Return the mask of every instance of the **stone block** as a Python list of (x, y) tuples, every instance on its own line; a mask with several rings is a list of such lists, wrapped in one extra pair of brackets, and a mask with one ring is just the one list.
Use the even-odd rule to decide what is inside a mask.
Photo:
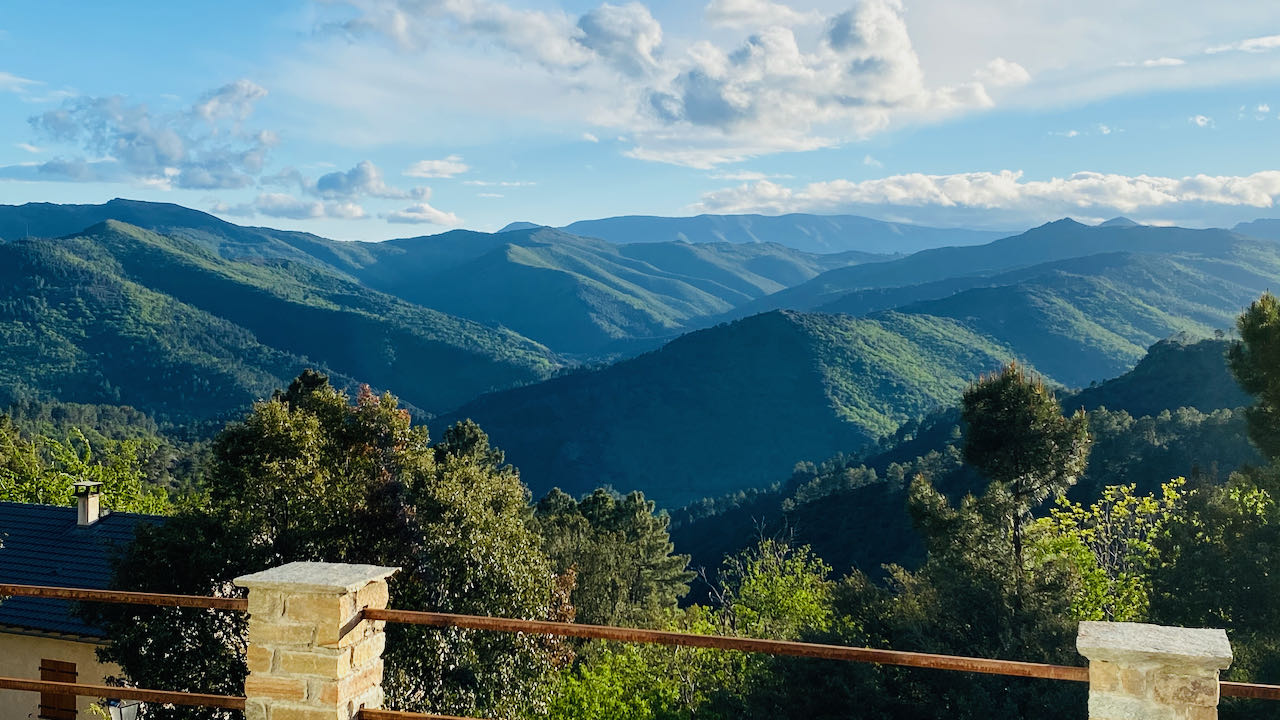
[(315, 676), (323, 678), (337, 679), (345, 676), (351, 672), (350, 650), (333, 651), (322, 648), (315, 648), (307, 651), (283, 650), (279, 652), (277, 671), (282, 674)]
[(245, 693), (247, 697), (269, 703), (274, 700), (293, 701), (304, 701), (307, 696), (307, 685), (305, 679), (284, 677), (259, 673), (252, 673), (245, 679)]
[(273, 647), (302, 646), (310, 646), (315, 638), (316, 627), (309, 624), (274, 622), (259, 622), (250, 617), (249, 628), (249, 643)]
[(385, 649), (386, 637), (385, 633), (378, 633), (364, 639), (351, 647), (350, 667), (354, 669), (360, 669), (381, 657)]
[(270, 672), (272, 668), (272, 662), (274, 651), (269, 647), (257, 644), (250, 644), (247, 649), (246, 659), (249, 672), (259, 672), (263, 673)]
[(1217, 678), (1163, 674), (1156, 677), (1154, 684), (1154, 695), (1156, 700), (1164, 704), (1182, 706), (1217, 707), (1219, 700), (1219, 683)]
[(1199, 673), (1215, 673), (1230, 666), (1233, 656), (1224, 630), (1167, 627), (1141, 623), (1118, 623), (1085, 621), (1080, 623), (1077, 639), (1077, 650), (1091, 661), (1102, 660), (1132, 667), (1147, 664), (1182, 669), (1189, 674)]
[(386, 607), (389, 601), (389, 595), (388, 584), (386, 580), (381, 580), (372, 582), (357, 591), (356, 602), (357, 608), (364, 608), (369, 607), (382, 609)]
[(1089, 686), (1091, 691), (1110, 691), (1119, 689), (1119, 666), (1105, 661), (1097, 661), (1089, 663)]
[(273, 620), (279, 618), (283, 613), (283, 594), (277, 591), (261, 590), (249, 594), (248, 601), (248, 612), (250, 616), (256, 617), (266, 620)]

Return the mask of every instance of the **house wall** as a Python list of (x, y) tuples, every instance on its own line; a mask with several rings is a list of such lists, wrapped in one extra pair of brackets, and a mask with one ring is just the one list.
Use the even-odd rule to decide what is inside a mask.
[[(106, 676), (119, 674), (119, 667), (99, 664), (94, 653), (99, 644), (71, 640), (0, 632), (0, 676), (40, 680), (39, 666), (42, 658), (76, 663), (78, 674), (77, 682), (87, 684), (103, 684)], [(37, 718), (38, 693), (0, 690), (0, 720), (25, 720)], [(98, 698), (82, 697), (78, 699), (79, 718), (90, 719), (96, 717), (88, 712)]]

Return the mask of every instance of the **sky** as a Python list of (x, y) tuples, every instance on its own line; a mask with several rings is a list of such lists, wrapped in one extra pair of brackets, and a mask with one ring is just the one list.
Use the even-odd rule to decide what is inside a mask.
[(0, 15), (0, 202), (98, 203), (117, 197), (183, 204), (238, 223), (304, 230), (339, 239), (375, 240), (437, 233), (456, 227), (493, 231), (515, 220), (562, 226), (575, 220), (633, 214), (679, 216), (706, 213), (849, 213), (928, 225), (1017, 230), (1065, 216), (1092, 222), (1120, 215), (1157, 225), (1220, 226), (1280, 214), (1280, 7), (1276, 0), (837, 0), (658, 0), (606, 3), (571, 0), (275, 0), (68, 2), (11, 0)]

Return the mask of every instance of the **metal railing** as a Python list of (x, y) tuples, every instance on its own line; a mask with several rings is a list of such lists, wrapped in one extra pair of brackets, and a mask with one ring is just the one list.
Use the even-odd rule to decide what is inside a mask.
[[(361, 619), (419, 625), (689, 647), (955, 671), (1077, 682), (1089, 682), (1088, 668), (1084, 667), (892, 650), (606, 626), (430, 612), (366, 608)], [(241, 598), (146, 593), (8, 584), (0, 584), (0, 596), (22, 596), (168, 607), (206, 608), (247, 612), (247, 599)], [(198, 705), (229, 709), (244, 709), (245, 697), (29, 680), (16, 678), (0, 678), (0, 688), (85, 696), (119, 698), (178, 705)], [(1221, 696), (1280, 701), (1280, 685), (1221, 681)], [(361, 720), (477, 720), (453, 716), (367, 709), (360, 712)]]

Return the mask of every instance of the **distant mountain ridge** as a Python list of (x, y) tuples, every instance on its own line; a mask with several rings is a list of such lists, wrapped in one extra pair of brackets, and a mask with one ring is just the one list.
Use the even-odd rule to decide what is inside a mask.
[(729, 243), (776, 243), (808, 252), (821, 253), (852, 251), (887, 254), (909, 253), (933, 247), (982, 244), (1012, 234), (1003, 232), (929, 227), (904, 223), (887, 222), (854, 215), (789, 214), (777, 216), (753, 215), (704, 215), (690, 217), (625, 216), (573, 222), (561, 229), (574, 234), (604, 239), (619, 244), (650, 242)]

